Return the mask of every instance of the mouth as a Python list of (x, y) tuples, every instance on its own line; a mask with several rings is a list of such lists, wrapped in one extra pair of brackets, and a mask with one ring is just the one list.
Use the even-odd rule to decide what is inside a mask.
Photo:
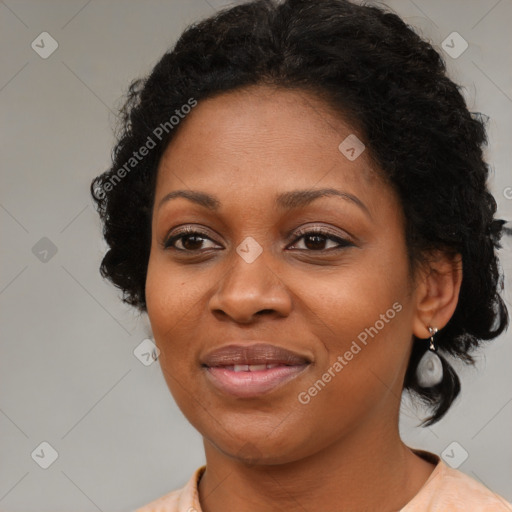
[(305, 371), (311, 363), (310, 358), (277, 346), (263, 343), (258, 343), (251, 345), (228, 345), (207, 354), (202, 360), (202, 365), (209, 383), (222, 393), (241, 398), (248, 398), (260, 396), (269, 393), (295, 378)]

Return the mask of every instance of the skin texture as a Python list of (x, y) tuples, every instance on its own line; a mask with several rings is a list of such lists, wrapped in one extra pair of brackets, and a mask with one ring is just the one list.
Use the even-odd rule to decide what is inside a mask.
[[(166, 382), (180, 409), (203, 437), (208, 467), (199, 484), (200, 503), (205, 512), (220, 512), (228, 502), (231, 510), (264, 512), (282, 510), (397, 510), (411, 500), (432, 472), (433, 466), (411, 452), (399, 437), (398, 418), (402, 386), (413, 336), (428, 338), (427, 324), (442, 329), (455, 310), (462, 276), (460, 264), (440, 254), (432, 262), (433, 271), (421, 270), (410, 280), (404, 234), (404, 220), (398, 196), (379, 176), (366, 151), (351, 162), (338, 150), (339, 143), (356, 130), (311, 93), (260, 86), (255, 86), (201, 101), (187, 117), (163, 155), (158, 170), (152, 222), (152, 242), (146, 285), (148, 313)], [(223, 394), (209, 384), (199, 361), (209, 350), (233, 343), (249, 343), (256, 340), (278, 345), (309, 357), (313, 361), (300, 376), (258, 398), (237, 398)], [(350, 347), (362, 331), (376, 323), (397, 302), (401, 308), (307, 405), (298, 402), (298, 394), (309, 389)], [(322, 197), (303, 207), (288, 210), (275, 207), (275, 195), (297, 189), (334, 188), (356, 196), (366, 207), (336, 196)], [(168, 193), (178, 190), (195, 190), (214, 195), (222, 205), (215, 212), (182, 197), (159, 204)], [(326, 227), (331, 234), (354, 244), (339, 249), (337, 240), (296, 235), (298, 228)], [(250, 235), (262, 247), (262, 254), (249, 264), (235, 250)], [(173, 245), (184, 250), (162, 247), (168, 237), (187, 224), (203, 232), (199, 239), (181, 238)]]

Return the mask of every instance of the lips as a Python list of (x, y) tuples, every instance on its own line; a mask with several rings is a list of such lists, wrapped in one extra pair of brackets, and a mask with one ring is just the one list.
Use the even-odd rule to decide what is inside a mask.
[(311, 361), (308, 357), (277, 346), (264, 343), (258, 343), (250, 345), (229, 345), (208, 353), (201, 361), (202, 366), (206, 369), (205, 375), (209, 384), (222, 393), (240, 398), (252, 398), (269, 393), (302, 374), (308, 367)]
[(262, 365), (271, 366), (290, 366), (306, 364), (310, 362), (309, 358), (278, 346), (262, 343), (258, 343), (251, 345), (228, 345), (208, 353), (202, 360), (203, 366), (212, 367), (234, 367), (235, 371), (254, 371), (264, 369)]

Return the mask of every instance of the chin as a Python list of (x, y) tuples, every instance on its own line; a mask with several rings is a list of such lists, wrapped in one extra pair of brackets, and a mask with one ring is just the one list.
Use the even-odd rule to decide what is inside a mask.
[(277, 431), (274, 424), (274, 428), (254, 428), (248, 429), (241, 425), (238, 429), (226, 428), (227, 432), (221, 427), (216, 432), (211, 432), (202, 435), (214, 448), (227, 456), (247, 465), (273, 465), (291, 463), (306, 457), (315, 451), (313, 443), (308, 442), (309, 436), (296, 436), (300, 430), (298, 425)]

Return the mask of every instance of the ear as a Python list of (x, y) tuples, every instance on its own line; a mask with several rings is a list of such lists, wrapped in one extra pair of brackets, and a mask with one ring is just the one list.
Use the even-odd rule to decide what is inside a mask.
[(413, 321), (413, 334), (420, 339), (426, 338), (430, 336), (427, 326), (435, 327), (440, 330), (449, 322), (457, 306), (462, 279), (462, 258), (460, 254), (450, 255), (440, 251), (435, 251), (429, 260), (416, 277), (416, 287), (415, 291), (416, 301), (416, 309)]

